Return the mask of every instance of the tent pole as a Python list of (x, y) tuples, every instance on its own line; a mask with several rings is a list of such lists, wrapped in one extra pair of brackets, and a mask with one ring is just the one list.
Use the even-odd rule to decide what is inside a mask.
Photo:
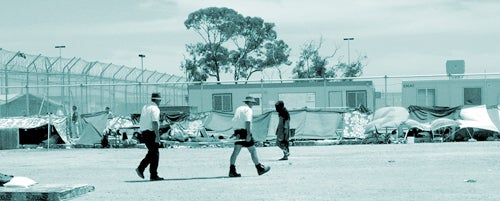
[(48, 129), (47, 134), (48, 132), (47, 143), (47, 150), (49, 150), (50, 146), (50, 140), (51, 128), (50, 130), (51, 124), (51, 114), (49, 111), (48, 116), (49, 114), (48, 123)]
[(471, 140), (474, 141), (475, 141), (475, 140), (470, 132), (468, 128), (466, 128), (466, 130), (470, 137), (470, 141), (469, 139), (470, 142)]
[(38, 115), (40, 115), (42, 111), (43, 107), (43, 105), (45, 101), (46, 96), (44, 96), (44, 99), (43, 97), (42, 102), (39, 109)]

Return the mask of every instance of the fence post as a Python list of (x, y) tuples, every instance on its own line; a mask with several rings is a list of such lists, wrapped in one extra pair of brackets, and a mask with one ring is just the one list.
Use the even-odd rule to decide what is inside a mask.
[(384, 84), (385, 89), (384, 90), (384, 103), (385, 103), (384, 107), (385, 107), (389, 106), (387, 104), (387, 86), (388, 76), (386, 75), (385, 74), (384, 79), (385, 83)]

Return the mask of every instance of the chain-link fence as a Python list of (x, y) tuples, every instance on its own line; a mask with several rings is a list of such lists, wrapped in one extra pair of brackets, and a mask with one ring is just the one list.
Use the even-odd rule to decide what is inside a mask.
[(161, 104), (180, 106), (186, 105), (186, 87), (183, 77), (143, 69), (117, 65), (111, 63), (91, 62), (78, 58), (47, 57), (40, 55), (31, 55), (20, 52), (13, 52), (0, 49), (0, 68), (2, 69), (0, 87), (0, 117), (19, 116), (43, 115), (49, 112), (67, 115), (71, 110), (72, 105), (77, 106), (80, 113), (88, 113), (98, 111), (103, 111), (105, 107), (110, 107), (114, 113), (126, 115), (132, 113), (138, 113), (143, 104), (149, 101), (151, 92), (160, 92), (167, 101)]
[[(49, 112), (68, 115), (73, 105), (78, 107), (81, 114), (99, 111), (103, 111), (105, 107), (110, 107), (112, 112), (118, 115), (128, 115), (132, 113), (139, 113), (141, 106), (149, 101), (151, 92), (160, 92), (165, 99), (160, 106), (190, 106), (188, 99), (188, 84), (183, 77), (147, 70), (117, 65), (111, 63), (91, 62), (76, 57), (72, 58), (48, 57), (40, 55), (31, 55), (20, 52), (14, 52), (0, 49), (0, 67), (3, 72), (0, 75), (0, 117), (19, 116), (43, 115)], [(404, 81), (429, 80), (470, 79), (500, 79), (500, 73), (479, 73), (475, 74), (447, 75), (448, 74), (391, 76), (392, 75), (352, 78), (347, 78), (356, 81), (372, 81), (375, 91), (375, 109), (387, 106), (402, 106), (402, 90)], [(237, 84), (252, 83), (277, 83), (285, 80), (261, 80), (257, 81), (240, 82)], [(197, 84), (206, 85), (215, 83), (206, 82)], [(208, 112), (211, 108), (207, 108), (200, 112)], [(222, 84), (236, 83), (234, 81), (228, 82)]]

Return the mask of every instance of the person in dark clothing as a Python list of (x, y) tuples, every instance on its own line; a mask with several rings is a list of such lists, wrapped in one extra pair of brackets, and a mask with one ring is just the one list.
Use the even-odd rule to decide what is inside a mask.
[(290, 115), (285, 106), (284, 107), (284, 102), (280, 100), (276, 102), (275, 107), (276, 111), (278, 112), (279, 120), (278, 125), (276, 131), (276, 144), (283, 152), (283, 156), (280, 160), (288, 160), (288, 158), (290, 154), (289, 146), (290, 130)]

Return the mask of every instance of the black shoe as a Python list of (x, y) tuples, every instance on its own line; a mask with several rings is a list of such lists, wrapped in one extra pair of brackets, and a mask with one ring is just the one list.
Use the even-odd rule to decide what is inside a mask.
[(137, 174), (140, 178), (144, 179), (144, 176), (143, 171), (140, 171), (139, 168), (136, 168), (135, 170)]
[(278, 160), (288, 160), (288, 157), (287, 156), (283, 156), (283, 157)]
[(155, 177), (151, 177), (150, 180), (153, 181), (159, 181), (164, 180), (164, 178), (157, 176)]
[(256, 165), (256, 166), (258, 173), (258, 175), (262, 175), (268, 172), (271, 168), (269, 166), (261, 165), (263, 164), (260, 164)]
[(241, 177), (241, 174), (240, 174), (236, 172), (236, 169), (234, 165), (232, 165), (230, 166), (229, 177)]
[(229, 173), (229, 177), (241, 177), (241, 174), (234, 172), (235, 173), (231, 172)]

